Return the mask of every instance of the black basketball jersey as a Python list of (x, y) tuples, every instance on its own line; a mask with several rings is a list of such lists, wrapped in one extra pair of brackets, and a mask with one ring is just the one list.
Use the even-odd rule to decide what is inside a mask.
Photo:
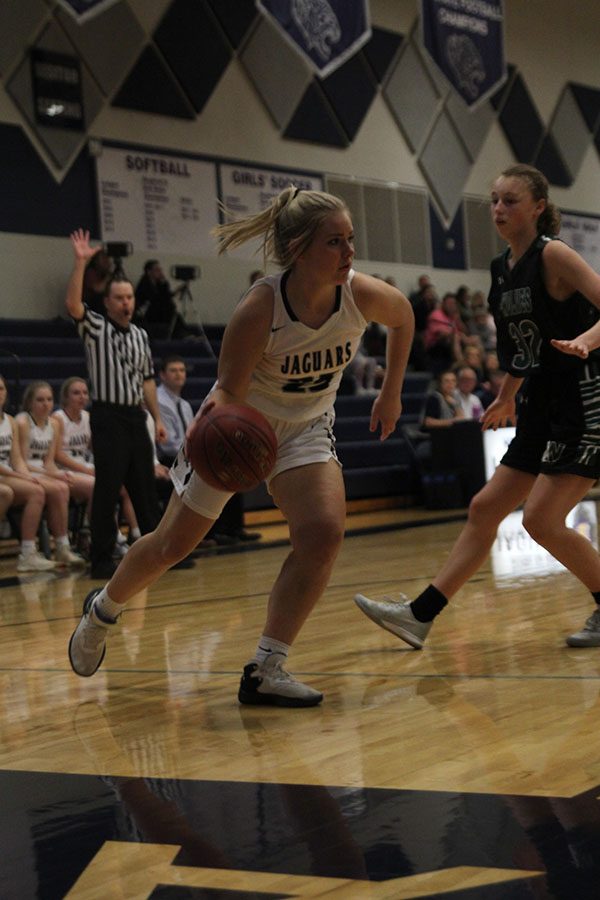
[[(577, 357), (564, 354), (550, 346), (550, 338), (569, 340), (591, 327), (598, 318), (598, 311), (578, 292), (563, 301), (558, 301), (550, 296), (543, 281), (542, 254), (547, 242), (556, 239), (539, 235), (511, 270), (508, 265), (509, 249), (494, 258), (491, 264), (491, 286), (488, 300), (497, 328), (497, 352), (501, 369), (516, 377), (525, 377), (541, 366), (554, 370), (572, 369), (583, 362)], [(598, 351), (594, 351), (594, 358), (598, 357)]]

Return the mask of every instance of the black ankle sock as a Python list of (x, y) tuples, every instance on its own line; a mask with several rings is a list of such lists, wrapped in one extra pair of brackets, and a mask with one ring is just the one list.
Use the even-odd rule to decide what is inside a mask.
[(591, 592), (592, 596), (593, 597), (596, 604), (600, 606), (600, 591), (595, 591), (597, 592)]
[(433, 585), (429, 585), (415, 600), (410, 603), (410, 607), (413, 614), (416, 619), (421, 622), (431, 622), (441, 612), (448, 602), (445, 596)]

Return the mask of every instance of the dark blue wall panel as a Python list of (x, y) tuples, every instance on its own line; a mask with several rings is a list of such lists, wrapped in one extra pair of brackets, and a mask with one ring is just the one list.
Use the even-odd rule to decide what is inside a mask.
[(510, 87), (499, 117), (500, 123), (513, 150), (517, 161), (532, 164), (541, 145), (544, 132), (544, 127), (531, 96), (521, 75), (517, 73)]
[(0, 231), (55, 236), (65, 236), (76, 227), (89, 228), (94, 238), (99, 234), (94, 165), (85, 147), (61, 183), (57, 184), (21, 127), (0, 123)]
[(460, 269), (466, 269), (465, 242), (463, 219), (463, 210), (462, 203), (449, 228), (445, 228), (432, 205), (430, 205), (430, 220), (433, 264), (435, 268)]

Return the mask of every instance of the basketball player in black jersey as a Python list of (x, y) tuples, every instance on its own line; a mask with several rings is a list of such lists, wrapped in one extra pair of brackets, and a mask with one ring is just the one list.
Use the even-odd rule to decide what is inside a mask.
[(569, 647), (600, 647), (600, 557), (587, 539), (566, 525), (566, 515), (586, 495), (600, 474), (600, 349), (600, 321), (600, 276), (572, 249), (556, 238), (560, 225), (560, 212), (548, 198), (548, 182), (542, 173), (529, 165), (515, 165), (505, 170), (494, 183), (491, 195), (491, 211), (495, 227), (509, 247), (492, 262), (489, 304), (497, 326), (500, 367), (506, 372), (499, 394), (482, 416), (482, 428), (495, 430), (514, 421), (516, 393), (522, 390), (516, 434), (492, 478), (471, 501), (467, 522), (443, 567), (425, 590), (413, 601), (372, 600), (359, 593), (354, 599), (363, 613), (417, 649), (421, 649), (435, 617), (487, 558), (500, 523), (514, 508), (524, 503), (523, 524), (529, 534), (577, 577), (590, 592), (597, 606), (581, 631), (567, 637)]

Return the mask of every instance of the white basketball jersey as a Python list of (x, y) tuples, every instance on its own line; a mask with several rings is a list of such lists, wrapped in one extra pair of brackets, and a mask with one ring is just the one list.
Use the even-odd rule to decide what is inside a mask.
[(11, 418), (5, 412), (0, 423), (0, 463), (5, 466), (12, 468), (11, 463), (11, 453), (13, 437)]
[(49, 419), (44, 426), (38, 426), (29, 413), (20, 413), (19, 416), (27, 416), (29, 419), (29, 444), (26, 462), (31, 466), (35, 468), (42, 469), (44, 460), (48, 453), (54, 438), (54, 430)]
[(350, 270), (346, 283), (337, 288), (336, 305), (333, 313), (320, 328), (314, 329), (297, 320), (286, 296), (285, 287), (288, 272), (266, 277), (258, 282), (268, 284), (274, 290), (274, 307), (271, 334), (263, 355), (252, 375), (247, 401), (268, 416), (288, 421), (303, 421), (315, 418), (332, 407), (344, 370), (356, 353), (367, 323), (355, 302), (351, 287), (354, 271)]
[(61, 418), (63, 427), (63, 443), (62, 450), (70, 456), (76, 459), (80, 462), (90, 462), (91, 453), (90, 449), (91, 445), (91, 433), (89, 412), (86, 410), (81, 410), (81, 418), (79, 422), (73, 421), (67, 414), (64, 409), (59, 409), (53, 414)]

